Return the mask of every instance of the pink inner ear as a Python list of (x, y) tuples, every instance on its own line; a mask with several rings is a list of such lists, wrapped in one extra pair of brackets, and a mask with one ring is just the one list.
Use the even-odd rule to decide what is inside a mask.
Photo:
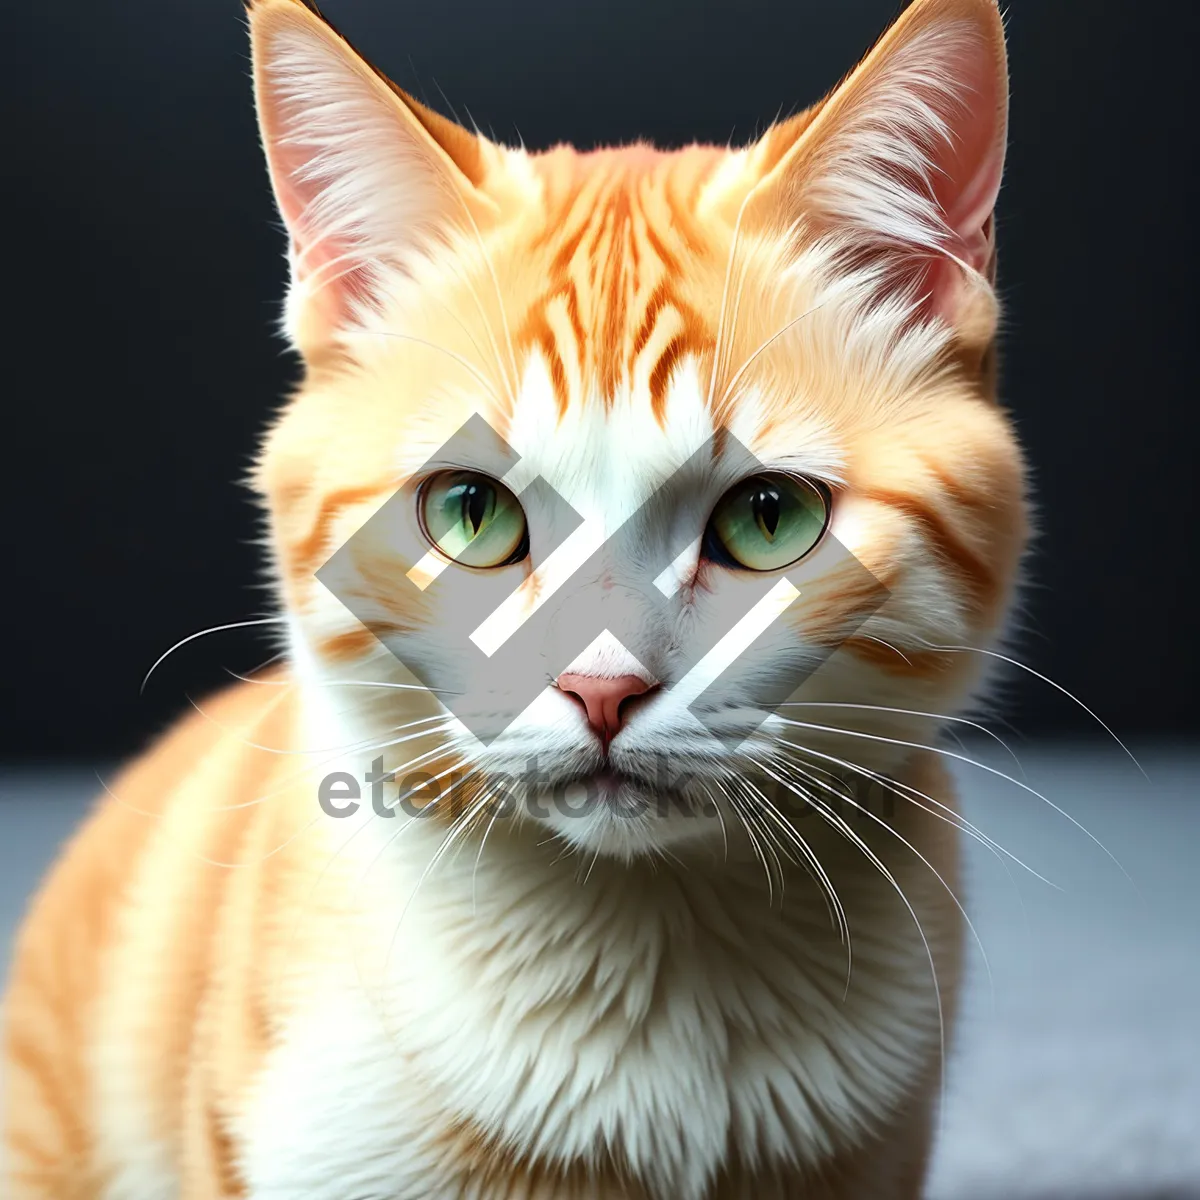
[[(985, 42), (971, 40), (953, 69), (964, 87), (961, 104), (947, 117), (951, 140), (939, 139), (931, 157), (933, 194), (952, 236), (947, 250), (974, 271), (985, 273), (991, 260), (993, 235), (992, 217), (1001, 182), (1005, 154), (1007, 97), (1000, 92), (1005, 85), (1003, 73), (998, 71)], [(947, 302), (946, 285), (953, 285), (958, 268), (955, 263), (943, 261), (931, 268), (933, 307), (940, 311)]]
[[(905, 304), (919, 297), (913, 320), (936, 315), (954, 327), (972, 319), (974, 275), (986, 275), (993, 259), (993, 213), (1002, 175), (1006, 141), (1007, 77), (1002, 27), (993, 0), (932, 0), (912, 5), (853, 75), (827, 102), (801, 142), (797, 160), (814, 216), (814, 232), (840, 236), (848, 261), (878, 270), (881, 289), (896, 293)], [(790, 211), (789, 194), (783, 191), (781, 210)]]
[(367, 267), (355, 263), (352, 247), (329, 237), (321, 238), (305, 219), (318, 189), (298, 187), (296, 181), (303, 179), (307, 158), (304, 153), (284, 153), (279, 155), (275, 186), (279, 210), (290, 233), (291, 259), (296, 278), (303, 281), (318, 276), (319, 295), (315, 298), (330, 320), (337, 321), (346, 316), (354, 304), (370, 297), (370, 284)]
[(350, 247), (338, 245), (332, 238), (321, 238), (306, 219), (321, 187), (312, 180), (307, 188), (303, 182), (312, 152), (276, 151), (274, 176), (276, 200), (290, 236), (289, 243), (296, 275), (300, 278), (307, 278), (318, 273), (330, 283), (341, 278), (343, 270), (353, 272), (354, 262), (343, 257)]
[(949, 256), (939, 255), (928, 259), (919, 271), (920, 289), (927, 296), (922, 311), (956, 325), (964, 280), (961, 264), (980, 274), (987, 274), (992, 257), (994, 232), (993, 213), (1000, 186), (1004, 164), (1006, 131), (1006, 102), (1004, 74), (998, 70), (985, 42), (971, 40), (951, 68), (963, 87), (962, 99), (952, 112), (944, 114), (950, 139), (939, 136), (928, 149), (932, 194), (950, 235), (945, 248)]

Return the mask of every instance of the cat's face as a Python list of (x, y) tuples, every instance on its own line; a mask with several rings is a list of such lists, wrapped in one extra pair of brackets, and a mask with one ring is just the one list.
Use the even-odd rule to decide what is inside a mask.
[[(586, 849), (630, 855), (721, 832), (723, 806), (760, 806), (781, 788), (819, 790), (818, 773), (889, 770), (965, 700), (978, 678), (974, 656), (942, 648), (984, 644), (1002, 621), (1024, 535), (1022, 471), (1012, 435), (990, 392), (992, 212), (1003, 156), (1005, 92), (1002, 37), (991, 0), (917, 3), (834, 96), (744, 150), (508, 151), (453, 127), (392, 89), (296, 0), (264, 0), (251, 11), (259, 105), (273, 182), (293, 240), (289, 331), (306, 358), (307, 379), (271, 434), (260, 468), (299, 670), (315, 682), (338, 683), (365, 743), (404, 740), (396, 763), (470, 771), (472, 803), (519, 792), (522, 814)], [(413, 684), (413, 673), (442, 696), (452, 721), (428, 692), (373, 685)]]

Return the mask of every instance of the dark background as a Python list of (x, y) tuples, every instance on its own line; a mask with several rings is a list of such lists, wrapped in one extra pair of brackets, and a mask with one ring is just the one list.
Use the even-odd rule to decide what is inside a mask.
[[(25, 1), (4, 16), (2, 230), (4, 309), (3, 535), (5, 645), (0, 754), (12, 758), (104, 758), (132, 750), (193, 695), (272, 653), (264, 639), (222, 632), (184, 647), (139, 697), (139, 680), (163, 650), (192, 631), (267, 613), (252, 497), (240, 486), (263, 426), (297, 368), (272, 330), (284, 281), (283, 247), (256, 141), (242, 12), (236, 0)], [(1096, 708), (1121, 735), (1191, 733), (1197, 728), (1196, 515), (1196, 143), (1191, 73), (1200, 19), (1188, 0), (1011, 0), (1009, 22), (1013, 99), (1009, 170), (1000, 208), (1001, 285), (1009, 306), (1003, 390), (1035, 468), (1041, 532), (1015, 653)], [(382, 68), (428, 103), (470, 114), (485, 131), (536, 148), (566, 138), (585, 145), (646, 135), (663, 142), (746, 140), (777, 115), (816, 99), (855, 61), (896, 11), (894, 0), (521, 0), (517, 3), (326, 0), (325, 12)], [(1014, 678), (1004, 714), (1026, 734), (1094, 732), (1090, 719), (1048, 685)]]

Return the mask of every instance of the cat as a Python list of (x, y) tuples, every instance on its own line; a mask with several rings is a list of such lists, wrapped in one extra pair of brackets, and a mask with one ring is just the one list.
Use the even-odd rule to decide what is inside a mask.
[(267, 517), (283, 661), (203, 703), (116, 778), (35, 899), (17, 939), (4, 1025), (5, 1149), (9, 1200), (419, 1200), (912, 1200), (922, 1192), (955, 1008), (966, 918), (956, 898), (960, 820), (936, 740), (984, 684), (978, 653), (1002, 635), (1027, 534), (1025, 466), (996, 389), (995, 207), (1005, 154), (1008, 92), (1003, 26), (994, 0), (914, 0), (831, 95), (742, 148), (507, 149), (419, 104), (373, 69), (307, 0), (253, 0), (248, 11), (258, 115), (292, 270), (284, 324), (305, 376), (271, 427), (252, 477)]

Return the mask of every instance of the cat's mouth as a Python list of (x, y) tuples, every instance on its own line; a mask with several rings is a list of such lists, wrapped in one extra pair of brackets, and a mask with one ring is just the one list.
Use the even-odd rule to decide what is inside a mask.
[(643, 789), (647, 784), (641, 777), (629, 774), (610, 765), (606, 765), (585, 778), (590, 780), (598, 791), (600, 800), (607, 802), (614, 802), (619, 798), (622, 787)]
[(573, 793), (591, 809), (599, 808), (617, 812), (643, 811), (649, 807), (661, 806), (678, 791), (669, 780), (654, 777), (647, 773), (618, 767), (610, 760), (606, 760), (592, 771), (582, 771), (573, 776), (567, 785), (568, 792)]
[(654, 795), (658, 790), (653, 780), (640, 773), (617, 768), (608, 758), (592, 769), (577, 771), (553, 785), (556, 792), (561, 793), (568, 802), (573, 801), (588, 808), (619, 809), (636, 800), (644, 800)]
[(721, 823), (699, 819), (719, 815), (709, 811), (702, 797), (689, 782), (657, 777), (651, 764), (645, 768), (618, 766), (607, 757), (544, 788), (533, 798), (539, 807), (535, 815), (550, 826), (568, 842), (582, 848), (628, 860), (665, 845), (704, 836)]

